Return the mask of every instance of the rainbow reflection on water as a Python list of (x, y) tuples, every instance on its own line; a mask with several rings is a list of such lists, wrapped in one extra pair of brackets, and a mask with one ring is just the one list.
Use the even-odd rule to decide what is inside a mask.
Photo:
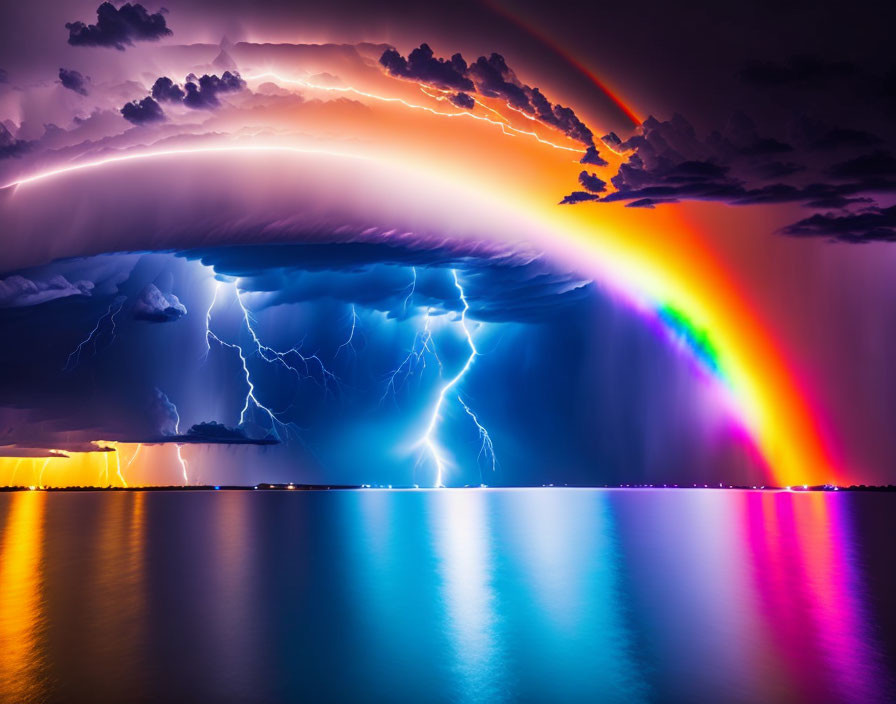
[(687, 701), (773, 702), (886, 701), (892, 697), (896, 635), (892, 630), (888, 537), (896, 526), (890, 495), (692, 490), (601, 490), (560, 488), (378, 492), (12, 493), (0, 495), (0, 648), (0, 701), (160, 699), (275, 701), (301, 696), (341, 700), (378, 696), (392, 700)]

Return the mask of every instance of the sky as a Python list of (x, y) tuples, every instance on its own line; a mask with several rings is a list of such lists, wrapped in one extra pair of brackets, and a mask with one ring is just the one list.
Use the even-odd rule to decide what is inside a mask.
[[(656, 483), (762, 485), (892, 483), (896, 445), (888, 426), (896, 410), (896, 375), (892, 370), (896, 161), (896, 66), (886, 53), (887, 9), (865, 23), (813, 5), (594, 7), (517, 2), (264, 4), (227, 2), (154, 5), (39, 2), (12, 6), (0, 48), (0, 211), (4, 225), (0, 272), (0, 482), (31, 485), (252, 484), (265, 481), (420, 486)], [(851, 10), (856, 19), (873, 10), (859, 2)]]

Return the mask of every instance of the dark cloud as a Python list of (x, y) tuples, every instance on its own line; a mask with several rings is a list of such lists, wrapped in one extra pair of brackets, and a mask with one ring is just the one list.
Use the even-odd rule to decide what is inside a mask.
[(79, 72), (75, 70), (60, 68), (58, 76), (63, 87), (85, 96), (88, 94), (86, 86), (88, 79)]
[(520, 110), (561, 131), (571, 138), (584, 144), (592, 149), (585, 155), (592, 160), (583, 163), (598, 164), (602, 162), (593, 146), (593, 133), (576, 115), (572, 109), (558, 104), (552, 104), (537, 87), (531, 87), (521, 82), (501, 54), (493, 53), (488, 57), (481, 56), (469, 66), (460, 54), (455, 54), (449, 60), (434, 57), (432, 50), (426, 43), (412, 51), (406, 59), (393, 49), (384, 51), (379, 61), (392, 76), (425, 83), (444, 89), (458, 91), (449, 100), (460, 108), (472, 109), (474, 101), (468, 94), (474, 92), (482, 96), (501, 99), (514, 108)]
[[(820, 214), (801, 221), (783, 232), (797, 236), (826, 236), (845, 241), (890, 238), (885, 209), (880, 208), (880, 194), (896, 192), (896, 158), (884, 147), (845, 160), (839, 150), (886, 144), (886, 140), (865, 130), (838, 127), (803, 118), (792, 125), (788, 142), (759, 132), (753, 120), (742, 113), (734, 113), (724, 128), (700, 137), (687, 119), (677, 114), (666, 122), (649, 117), (635, 134), (624, 142), (611, 132), (602, 139), (615, 151), (628, 156), (610, 180), (615, 190), (597, 199), (576, 191), (561, 202), (569, 204), (592, 200), (625, 202), (629, 207), (648, 207), (687, 200), (715, 201), (740, 206), (766, 204), (793, 203), (810, 208), (842, 211), (836, 214)], [(580, 183), (590, 192), (602, 192), (589, 188), (580, 175)], [(864, 235), (856, 228), (868, 227)], [(823, 231), (829, 224), (830, 232)]]
[(0, 84), (4, 84), (8, 82), (8, 72), (4, 69), (0, 69)]
[(475, 106), (475, 99), (469, 95), (463, 92), (459, 92), (449, 97), (449, 101), (456, 106), (465, 109), (472, 110)]
[(196, 423), (184, 434), (165, 435), (159, 438), (143, 440), (142, 442), (148, 444), (161, 444), (165, 443), (186, 444), (214, 444), (237, 445), (272, 445), (279, 444), (279, 440), (269, 435), (262, 438), (251, 438), (240, 428), (232, 428), (214, 421)]
[(871, 180), (885, 178), (889, 179), (896, 178), (896, 158), (886, 151), (879, 150), (872, 153), (862, 155), (833, 165), (828, 171), (829, 175), (836, 179), (850, 179)]
[(84, 280), (69, 282), (64, 276), (57, 274), (43, 280), (32, 280), (20, 275), (14, 275), (0, 280), (0, 307), (29, 307), (57, 299), (75, 295), (89, 295), (94, 287), (93, 282)]
[(157, 79), (152, 88), (151, 93), (152, 98), (159, 102), (180, 102), (184, 99), (185, 94), (182, 88), (167, 77), (161, 77)]
[(167, 28), (165, 19), (162, 12), (150, 14), (142, 5), (126, 3), (117, 9), (110, 2), (104, 2), (97, 8), (97, 23), (88, 25), (80, 21), (66, 23), (65, 27), (69, 30), (68, 44), (75, 46), (93, 46), (114, 47), (121, 50), (137, 41), (152, 41), (171, 34), (171, 30)]
[(854, 243), (877, 241), (896, 242), (896, 205), (886, 208), (872, 207), (856, 212), (841, 215), (829, 213), (823, 214), (816, 214), (787, 227), (781, 231), (785, 234), (797, 237), (828, 237), (836, 240)]
[(595, 147), (592, 145), (587, 147), (585, 155), (581, 158), (580, 163), (598, 166), (607, 166), (608, 162), (602, 158)]
[(492, 53), (488, 58), (480, 57), (469, 67), (469, 74), (475, 84), (476, 90), (484, 96), (499, 98), (518, 108), (530, 113), (535, 112), (526, 91), (504, 59), (500, 54)]
[(422, 82), (442, 88), (461, 92), (474, 90), (473, 82), (466, 76), (468, 66), (460, 54), (455, 54), (448, 60), (435, 58), (432, 50), (425, 42), (418, 48), (413, 50), (406, 59), (393, 49), (386, 50), (380, 58), (380, 62), (390, 74), (404, 78)]
[[(426, 250), (403, 248), (382, 244), (340, 243), (225, 247), (185, 252), (184, 257), (198, 258), (218, 274), (239, 279), (241, 289), (248, 293), (265, 294), (259, 299), (253, 299), (253, 305), (261, 307), (330, 299), (386, 312), (399, 318), (420, 307), (457, 312), (462, 306), (450, 272), (454, 268), (470, 287), (466, 289), (472, 318), (509, 322), (542, 320), (574, 300), (579, 294), (571, 294), (591, 283), (567, 273), (560, 273), (537, 257), (515, 258), (467, 255), (461, 256), (445, 247)], [(416, 269), (413, 301), (408, 301), (412, 266)]]
[(14, 443), (0, 443), (0, 456), (23, 457), (67, 457), (69, 453), (102, 452), (114, 452), (116, 448), (105, 445), (99, 445), (95, 442), (85, 441), (87, 442), (54, 442), (51, 447), (30, 442)]
[(16, 139), (10, 132), (4, 124), (0, 123), (0, 158), (18, 157), (28, 151), (33, 146), (31, 141)]
[(563, 198), (560, 202), (560, 204), (574, 204), (578, 203), (598, 200), (599, 196), (595, 194), (584, 191), (574, 191)]
[(35, 459), (40, 458), (68, 458), (67, 454), (53, 449), (10, 446), (0, 446), (0, 457), (9, 458)]
[(173, 436), (178, 434), (180, 421), (178, 412), (176, 407), (169, 399), (166, 394), (159, 389), (155, 388), (150, 402), (148, 408), (148, 414), (153, 427), (157, 429), (157, 432), (164, 436)]
[(614, 132), (610, 132), (602, 137), (601, 140), (608, 148), (617, 153), (621, 153), (623, 143), (620, 137)]
[(667, 201), (651, 198), (643, 198), (628, 203), (625, 207), (638, 208), (647, 208), (651, 209), (660, 204), (672, 201)]
[(245, 81), (235, 72), (226, 71), (220, 76), (206, 74), (195, 80), (188, 80), (184, 87), (186, 94), (182, 101), (185, 106), (195, 109), (204, 109), (217, 107), (219, 103), (218, 96), (219, 94), (239, 91), (245, 87)]
[(133, 124), (138, 125), (162, 121), (165, 119), (164, 112), (156, 101), (151, 97), (147, 97), (139, 101), (135, 100), (123, 106), (120, 111), (123, 117)]
[(186, 308), (174, 294), (163, 294), (155, 284), (150, 283), (146, 285), (139, 295), (133, 307), (133, 315), (135, 319), (153, 322), (173, 322), (187, 314)]
[(578, 179), (584, 191), (577, 190), (572, 192), (561, 200), (560, 204), (574, 204), (578, 203), (599, 200), (598, 194), (606, 191), (606, 182), (601, 179), (595, 174), (584, 170), (580, 172)]
[(579, 175), (579, 183), (588, 191), (594, 193), (600, 193), (606, 191), (606, 182), (596, 176), (596, 174), (582, 170)]

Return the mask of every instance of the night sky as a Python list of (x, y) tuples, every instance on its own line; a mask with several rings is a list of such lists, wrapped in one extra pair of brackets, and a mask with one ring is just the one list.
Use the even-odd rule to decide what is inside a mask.
[(766, 3), (613, 6), (508, 2), (295, 4), (224, 1), (131, 5), (39, 1), (8, 7), (0, 54), (0, 482), (44, 485), (298, 482), (401, 485), (701, 483), (757, 485), (891, 483), (896, 462), (896, 378), (891, 352), (896, 342), (896, 131), (896, 67), (888, 45), (896, 11), (858, 2), (848, 8)]

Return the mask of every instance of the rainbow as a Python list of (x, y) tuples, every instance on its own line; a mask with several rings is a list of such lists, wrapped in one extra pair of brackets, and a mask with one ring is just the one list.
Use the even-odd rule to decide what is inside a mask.
[[(549, 241), (538, 243), (612, 289), (638, 310), (655, 318), (685, 342), (696, 361), (717, 380), (767, 467), (771, 482), (778, 485), (839, 483), (840, 474), (817, 411), (786, 358), (708, 245), (682, 218), (678, 210), (669, 208), (641, 232), (624, 225), (625, 233), (609, 224), (607, 213), (616, 212), (611, 205), (584, 204), (571, 208), (547, 204), (543, 198), (530, 198), (508, 186), (482, 179), (478, 182), (489, 194), (553, 235)], [(379, 162), (380, 157), (287, 146), (224, 146), (141, 151), (94, 161), (71, 164), (15, 180), (7, 186), (16, 189), (33, 182), (126, 161), (228, 152), (314, 154)], [(672, 229), (678, 237), (676, 246), (662, 249), (656, 244), (657, 221), (659, 226)], [(52, 465), (66, 463), (66, 459), (53, 459)]]
[(484, 0), (484, 4), (494, 12), (509, 21), (521, 30), (535, 39), (550, 49), (558, 56), (584, 76), (606, 97), (611, 101), (618, 110), (624, 114), (633, 127), (639, 126), (643, 122), (629, 105), (613, 90), (591, 70), (556, 41), (536, 26), (527, 22), (495, 0)]

